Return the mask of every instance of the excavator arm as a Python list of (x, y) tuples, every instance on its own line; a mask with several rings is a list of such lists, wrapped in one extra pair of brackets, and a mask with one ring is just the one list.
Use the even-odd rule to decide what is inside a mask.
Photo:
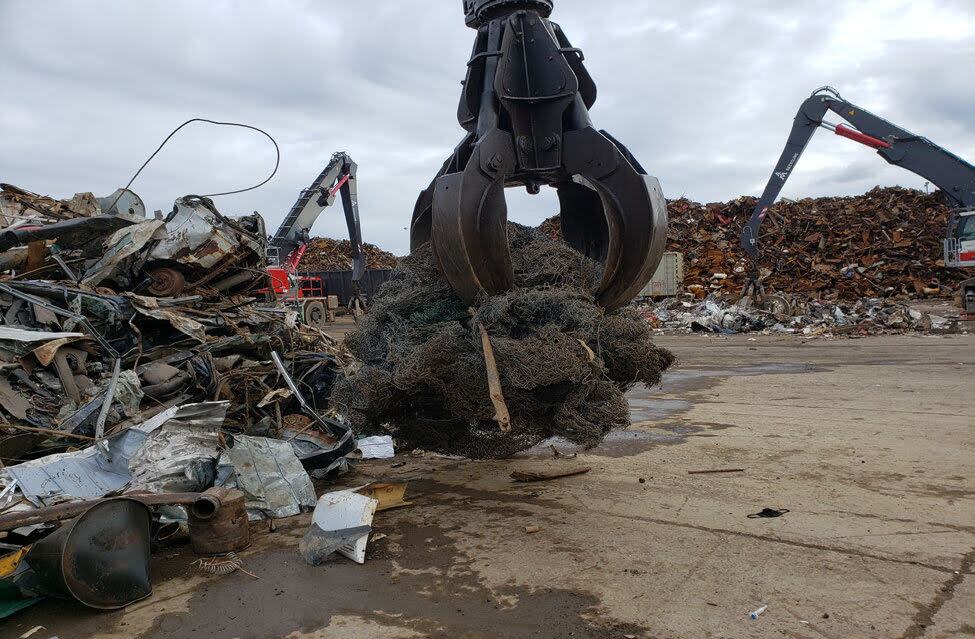
[(277, 262), (291, 274), (295, 273), (308, 244), (310, 230), (325, 209), (333, 204), (337, 196), (341, 196), (352, 249), (353, 265), (353, 283), (357, 286), (364, 274), (365, 263), (357, 196), (356, 177), (357, 165), (346, 152), (337, 152), (311, 186), (301, 192), (300, 196), (270, 241), (271, 247), (276, 250), (278, 257)]
[[(825, 87), (818, 90), (802, 104), (796, 116), (793, 128), (784, 150), (762, 195), (741, 235), (741, 243), (746, 252), (755, 259), (758, 255), (760, 229), (770, 207), (774, 203), (816, 130), (821, 127), (872, 148), (888, 163), (904, 168), (923, 177), (940, 188), (952, 206), (958, 208), (975, 208), (975, 167), (927, 139), (899, 127), (843, 99), (835, 89)], [(841, 124), (834, 125), (823, 119), (830, 110), (848, 121), (852, 127)]]

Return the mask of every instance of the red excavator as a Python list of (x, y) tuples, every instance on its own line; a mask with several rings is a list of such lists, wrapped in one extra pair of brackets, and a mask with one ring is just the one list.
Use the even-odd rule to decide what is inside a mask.
[[(778, 196), (816, 130), (822, 128), (876, 150), (885, 161), (918, 174), (940, 188), (952, 210), (944, 244), (944, 261), (947, 268), (975, 267), (975, 166), (928, 140), (899, 127), (842, 98), (832, 87), (822, 87), (801, 105), (785, 148), (765, 189), (741, 235), (742, 246), (752, 259), (753, 268), (742, 298), (762, 302), (764, 295), (755, 264), (759, 251), (759, 230), (769, 209)], [(975, 278), (961, 282), (959, 293), (960, 305), (970, 314), (975, 313)], [(829, 110), (850, 122), (850, 126), (826, 122), (824, 118)]]
[(298, 275), (298, 267), (309, 245), (311, 228), (325, 209), (333, 204), (337, 196), (341, 196), (352, 249), (353, 269), (352, 279), (354, 295), (348, 306), (354, 317), (358, 317), (365, 308), (359, 294), (359, 283), (364, 275), (365, 265), (357, 198), (356, 179), (357, 165), (346, 152), (337, 152), (311, 186), (304, 190), (270, 241), (268, 272), (273, 293), (280, 301), (299, 310), (303, 323), (320, 328), (334, 319), (335, 301), (330, 302), (321, 277)]

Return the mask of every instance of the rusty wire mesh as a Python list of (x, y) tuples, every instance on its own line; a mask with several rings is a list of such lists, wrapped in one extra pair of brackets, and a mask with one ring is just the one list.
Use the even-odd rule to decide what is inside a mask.
[[(347, 337), (347, 346), (364, 364), (358, 372), (337, 385), (331, 400), (361, 434), (391, 431), (402, 445), (475, 458), (503, 457), (522, 451), (556, 434), (586, 446), (596, 445), (608, 431), (629, 425), (628, 407), (622, 393), (635, 384), (655, 385), (674, 359), (670, 352), (652, 345), (648, 324), (629, 309), (607, 315), (594, 303), (593, 292), (600, 279), (599, 265), (559, 241), (531, 229), (510, 223), (508, 231), (517, 287), (505, 294), (486, 298), (470, 309), (456, 298), (438, 271), (429, 244), (401, 262), (392, 280), (385, 284), (359, 328)], [(489, 396), (478, 322), (484, 325), (491, 339), (512, 424), (511, 432), (503, 433), (493, 418), (495, 412)]]

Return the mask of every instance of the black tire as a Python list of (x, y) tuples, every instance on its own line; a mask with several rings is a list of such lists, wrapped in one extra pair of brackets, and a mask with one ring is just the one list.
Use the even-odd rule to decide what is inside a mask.
[(303, 320), (306, 325), (315, 328), (321, 329), (325, 327), (328, 322), (328, 314), (324, 304), (320, 301), (314, 300), (304, 302), (303, 311)]

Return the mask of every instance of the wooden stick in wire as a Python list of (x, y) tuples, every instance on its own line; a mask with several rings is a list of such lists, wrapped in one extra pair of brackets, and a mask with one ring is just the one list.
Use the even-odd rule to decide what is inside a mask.
[(503, 432), (507, 433), (511, 431), (511, 425), (510, 414), (506, 405), (501, 387), (500, 378), (494, 353), (487, 331), (482, 324), (478, 322), (478, 327), (480, 332), (485, 363), (487, 371), (487, 378), (491, 400), (494, 406), (496, 413), (494, 418)]

